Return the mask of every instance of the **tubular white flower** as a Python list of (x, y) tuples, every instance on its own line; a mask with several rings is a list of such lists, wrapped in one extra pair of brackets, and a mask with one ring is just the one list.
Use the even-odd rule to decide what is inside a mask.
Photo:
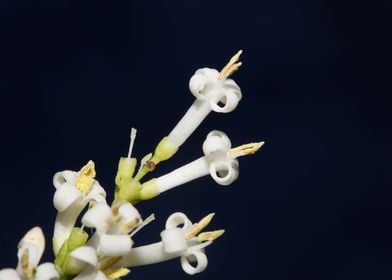
[(20, 280), (20, 278), (16, 270), (11, 268), (6, 268), (1, 270), (0, 271), (0, 280)]
[(53, 183), (56, 189), (53, 201), (55, 207), (58, 211), (55, 224), (53, 239), (53, 248), (56, 256), (62, 245), (69, 235), (76, 222), (77, 218), (90, 201), (99, 202), (105, 202), (106, 193), (98, 181), (92, 179), (91, 186), (87, 187), (87, 191), (77, 187), (78, 180), (80, 180), (81, 173), (67, 170), (54, 174)]
[(208, 134), (203, 144), (204, 156), (173, 171), (167, 174), (144, 183), (142, 186), (153, 187), (157, 188), (158, 192), (161, 193), (188, 182), (203, 176), (210, 174), (213, 179), (219, 184), (225, 186), (230, 184), (238, 178), (239, 166), (236, 156), (232, 156), (230, 152), (231, 146), (230, 140), (225, 133), (215, 130)]
[[(119, 265), (129, 267), (153, 264), (180, 257), (182, 267), (185, 272), (189, 274), (195, 274), (203, 271), (207, 267), (208, 261), (203, 249), (212, 243), (212, 239), (204, 242), (195, 236), (189, 235), (199, 224), (192, 224), (188, 218), (182, 213), (177, 212), (171, 215), (167, 220), (165, 230), (161, 232), (162, 241), (157, 243), (134, 248), (132, 250), (129, 254), (123, 257), (119, 264)], [(201, 231), (205, 225), (207, 225), (212, 217), (213, 216), (209, 215), (209, 220), (205, 223), (201, 221), (198, 223), (204, 225), (198, 229)], [(196, 266), (190, 264), (196, 262)], [(199, 234), (198, 230), (195, 234)]]
[(183, 117), (175, 127), (168, 135), (168, 140), (173, 143), (178, 147), (182, 145), (186, 140), (207, 116), (212, 110), (221, 113), (225, 113), (233, 111), (237, 106), (242, 97), (241, 91), (238, 85), (231, 79), (223, 78), (219, 78), (219, 73), (217, 70), (208, 68), (204, 68), (197, 70), (190, 80), (189, 85), (190, 92), (197, 98)]

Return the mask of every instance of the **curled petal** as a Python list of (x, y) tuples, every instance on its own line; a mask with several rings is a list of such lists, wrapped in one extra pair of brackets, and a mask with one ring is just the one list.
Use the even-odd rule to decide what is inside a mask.
[(74, 184), (77, 176), (77, 172), (67, 170), (65, 171), (58, 172), (54, 175), (53, 180), (53, 184), (57, 190), (63, 183), (68, 182), (72, 184)]
[[(211, 99), (210, 102), (210, 106), (213, 111), (221, 113), (227, 113), (233, 111), (237, 106), (240, 100), (241, 92), (236, 90), (225, 90), (223, 94), (223, 97), (218, 100), (215, 100)], [(219, 104), (222, 103), (222, 105)]]
[(105, 203), (97, 203), (85, 213), (82, 219), (82, 223), (86, 226), (92, 228), (96, 228), (97, 230), (101, 230), (107, 226), (107, 222), (111, 219), (112, 215), (112, 212), (110, 207)]
[(231, 146), (231, 142), (227, 135), (223, 132), (218, 130), (212, 130), (207, 136), (204, 142), (203, 143), (203, 151), (206, 156), (212, 156), (215, 161), (217, 156), (218, 157), (222, 159), (222, 157), (225, 158), (228, 151), (230, 150)]
[(207, 98), (208, 90), (217, 80), (218, 71), (214, 69), (207, 68), (204, 68), (197, 70), (193, 76), (191, 78), (189, 82), (189, 88), (191, 92), (196, 98), (200, 100), (204, 100)]
[(67, 182), (65, 182), (58, 187), (54, 195), (53, 202), (54, 206), (59, 212), (63, 212), (64, 211), (68, 208), (76, 201), (80, 198), (82, 197), (82, 195), (78, 189), (73, 185)]
[(39, 266), (38, 265), (37, 271), (35, 276), (35, 280), (57, 280), (61, 277), (60, 276), (53, 263), (44, 263)]
[(130, 222), (135, 219), (140, 219), (140, 215), (137, 209), (130, 203), (123, 203), (119, 208), (119, 213), (122, 217), (121, 223), (126, 223)]
[(229, 161), (220, 161), (211, 163), (210, 168), (210, 173), (212, 177), (218, 184), (226, 186), (229, 185), (238, 178), (239, 169), (239, 165), (237, 160), (231, 160)]
[(177, 228), (181, 226), (182, 229), (186, 231), (192, 228), (192, 222), (188, 219), (186, 215), (180, 212), (176, 212), (169, 216), (169, 217), (166, 222), (165, 227), (167, 229), (172, 229)]
[(98, 262), (96, 250), (93, 248), (89, 246), (82, 246), (78, 248), (71, 252), (70, 256), (74, 258), (77, 261), (84, 262), (82, 263), (88, 264), (95, 267), (96, 266)]
[(127, 254), (131, 251), (133, 244), (133, 242), (129, 235), (125, 234), (121, 235), (115, 235), (101, 234), (99, 238), (98, 248), (97, 250), (99, 255), (110, 256), (121, 256)]
[(179, 228), (171, 228), (173, 229), (168, 229), (161, 232), (161, 236), (163, 245), (163, 249), (165, 252), (169, 254), (173, 253), (177, 253), (185, 251), (187, 248), (187, 243), (184, 234), (183, 230)]
[(20, 280), (20, 278), (18, 274), (15, 269), (10, 268), (7, 268), (0, 270), (0, 280)]
[[(208, 261), (206, 255), (202, 252), (198, 251), (190, 254), (186, 256), (182, 256), (181, 259), (181, 264), (183, 269), (187, 274), (191, 275), (199, 273), (205, 270), (208, 264)], [(194, 267), (191, 263), (192, 263), (196, 264), (195, 265)]]

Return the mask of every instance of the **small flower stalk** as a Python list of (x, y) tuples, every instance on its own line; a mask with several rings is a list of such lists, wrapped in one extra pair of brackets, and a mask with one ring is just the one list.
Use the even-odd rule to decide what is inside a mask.
[(214, 130), (209, 133), (202, 145), (202, 156), (168, 173), (146, 181), (142, 181), (146, 174), (155, 170), (158, 164), (171, 158), (207, 116), (210, 112), (227, 113), (235, 109), (243, 96), (237, 82), (229, 78), (240, 66), (239, 57), (243, 51), (238, 51), (221, 71), (204, 67), (196, 71), (189, 81), (189, 89), (196, 98), (194, 102), (170, 133), (161, 140), (153, 152), (138, 160), (131, 155), (136, 142), (136, 129), (132, 128), (130, 135), (130, 143), (127, 156), (120, 158), (115, 179), (114, 199), (111, 203), (107, 203), (105, 190), (96, 179), (95, 163), (91, 160), (78, 171), (67, 170), (56, 173), (53, 178), (54, 191), (53, 204), (57, 212), (52, 240), (54, 258), (53, 262), (39, 264), (45, 248), (45, 239), (41, 228), (36, 227), (28, 231), (19, 243), (17, 254), (18, 262), (16, 268), (7, 268), (0, 270), (0, 280), (119, 280), (127, 276), (134, 267), (148, 265), (178, 258), (185, 273), (192, 275), (204, 271), (208, 263), (206, 248), (223, 234), (224, 230), (205, 231), (215, 214), (209, 214), (196, 223), (192, 223), (184, 213), (176, 212), (169, 216), (158, 242), (141, 246), (134, 243), (133, 236), (138, 233), (155, 218), (153, 214), (144, 219), (135, 206), (139, 202), (151, 199), (162, 193), (209, 174), (218, 185), (227, 186), (233, 183), (239, 176), (239, 157), (253, 154), (261, 148), (264, 142), (256, 142), (238, 146), (233, 148), (229, 137), (222, 131)]

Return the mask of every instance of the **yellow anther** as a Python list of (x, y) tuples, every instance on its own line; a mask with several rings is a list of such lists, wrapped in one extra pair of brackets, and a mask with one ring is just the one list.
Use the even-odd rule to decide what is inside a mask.
[(256, 153), (264, 144), (266, 142), (262, 141), (260, 142), (254, 143), (250, 143), (239, 146), (231, 149), (229, 152), (231, 156), (236, 158), (238, 157)]
[(25, 249), (22, 254), (21, 261), (21, 265), (23, 273), (27, 278), (31, 278), (34, 276), (35, 272), (35, 268), (30, 268), (29, 265), (29, 251), (26, 249)]
[(220, 237), (226, 231), (224, 230), (215, 230), (217, 231), (208, 232), (204, 232), (199, 234), (198, 236), (198, 240), (201, 242), (208, 241), (212, 241)]
[(233, 56), (224, 68), (220, 71), (218, 75), (218, 79), (223, 79), (228, 77), (234, 73), (236, 71), (237, 71), (242, 64), (241, 62), (238, 62), (241, 54), (242, 54), (242, 50), (240, 50)]
[(99, 266), (99, 270), (104, 271), (111, 268), (123, 258), (121, 256), (117, 256), (115, 257), (111, 257), (102, 261)]
[(136, 218), (134, 219), (128, 223), (122, 224), (120, 227), (120, 231), (124, 233), (128, 233), (132, 231), (132, 230), (136, 228), (140, 221), (139, 218)]
[(120, 278), (125, 276), (129, 274), (130, 272), (130, 270), (126, 268), (121, 267), (121, 268), (116, 269), (112, 268), (110, 268), (104, 271), (104, 274), (110, 279), (120, 279)]
[(210, 213), (202, 219), (201, 219), (199, 223), (197, 223), (195, 227), (189, 232), (186, 235), (186, 239), (191, 239), (199, 234), (211, 221), (215, 213)]
[(85, 194), (89, 193), (89, 192), (94, 181), (94, 179), (96, 175), (94, 162), (90, 160), (86, 165), (82, 167), (82, 168), (79, 172), (79, 177), (76, 183), (76, 188), (77, 186), (78, 190)]

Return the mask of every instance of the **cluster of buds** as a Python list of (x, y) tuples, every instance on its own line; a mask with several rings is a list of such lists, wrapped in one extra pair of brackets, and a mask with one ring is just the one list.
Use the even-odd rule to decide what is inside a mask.
[[(144, 219), (135, 207), (135, 203), (153, 198), (164, 192), (198, 178), (209, 174), (218, 184), (227, 186), (238, 178), (239, 170), (238, 157), (255, 153), (265, 142), (260, 142), (247, 144), (232, 148), (230, 139), (223, 131), (214, 130), (208, 134), (202, 146), (203, 156), (165, 175), (142, 182), (145, 175), (154, 170), (159, 163), (172, 157), (180, 147), (211, 111), (226, 113), (235, 109), (242, 96), (240, 88), (233, 80), (227, 78), (242, 65), (239, 61), (240, 50), (219, 73), (216, 69), (205, 68), (197, 70), (190, 80), (189, 87), (196, 99), (184, 116), (170, 133), (159, 142), (154, 152), (147, 155), (142, 159), (136, 173), (137, 159), (131, 156), (136, 136), (136, 129), (131, 130), (130, 143), (128, 156), (120, 158), (115, 181), (116, 185), (113, 202), (108, 205), (105, 189), (97, 182), (94, 163), (90, 160), (79, 172), (66, 170), (55, 174), (53, 180), (55, 191), (53, 203), (58, 212), (54, 226), (53, 243), (54, 261), (39, 265), (45, 246), (45, 239), (39, 226), (31, 229), (22, 239), (18, 247), (18, 264), (16, 269), (9, 268), (0, 270), (0, 280), (69, 280), (97, 280), (120, 279), (128, 274), (132, 267), (156, 263), (179, 257), (183, 271), (189, 274), (195, 274), (203, 271), (207, 265), (206, 247), (223, 234), (224, 230), (202, 232), (215, 215), (209, 214), (196, 223), (192, 223), (185, 214), (178, 212), (168, 217), (165, 228), (161, 233), (161, 242), (142, 246), (135, 246), (132, 237), (155, 218), (153, 214)], [(90, 235), (85, 228), (90, 228)]]

